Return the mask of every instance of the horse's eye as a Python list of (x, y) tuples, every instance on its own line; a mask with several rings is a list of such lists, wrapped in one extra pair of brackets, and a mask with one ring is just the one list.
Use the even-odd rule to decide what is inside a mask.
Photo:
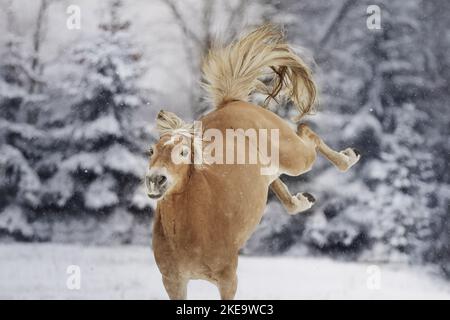
[(183, 147), (180, 153), (181, 156), (183, 157), (187, 157), (189, 154), (189, 150), (190, 152), (189, 148), (185, 147)]
[(150, 158), (154, 153), (154, 151), (152, 147), (151, 147), (147, 150), (147, 154)]

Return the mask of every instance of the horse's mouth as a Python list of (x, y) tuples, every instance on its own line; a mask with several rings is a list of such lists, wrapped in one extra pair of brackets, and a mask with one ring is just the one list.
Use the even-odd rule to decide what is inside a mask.
[(147, 196), (151, 199), (156, 200), (162, 197), (163, 194), (161, 193), (157, 194), (153, 194), (147, 193)]
[(158, 186), (155, 186), (155, 183), (150, 181), (149, 183), (146, 182), (147, 195), (150, 199), (157, 200), (163, 197), (167, 190), (168, 190), (169, 184), (166, 177), (166, 179), (163, 183)]
[(168, 188), (166, 183), (165, 185), (161, 187), (163, 188), (159, 188), (151, 190), (147, 190), (147, 195), (150, 199), (154, 200), (157, 200), (162, 198), (166, 192)]

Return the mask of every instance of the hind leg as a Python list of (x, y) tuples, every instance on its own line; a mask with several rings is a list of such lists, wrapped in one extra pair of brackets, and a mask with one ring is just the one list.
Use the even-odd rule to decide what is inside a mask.
[[(310, 170), (316, 158), (316, 152), (318, 151), (322, 154), (341, 171), (346, 171), (360, 159), (360, 154), (356, 149), (348, 148), (340, 152), (335, 151), (326, 145), (324, 141), (305, 124), (299, 124), (296, 134), (289, 130), (282, 130), (284, 135), (282, 141), (286, 141), (287, 143), (280, 144), (280, 174), (284, 173), (293, 176), (297, 176)], [(270, 186), (289, 214), (295, 214), (311, 208), (315, 201), (314, 197), (308, 193), (299, 193), (294, 196), (292, 196), (285, 184), (278, 178), (272, 182)]]
[(271, 183), (270, 187), (285, 208), (289, 214), (293, 215), (299, 213), (308, 209), (312, 207), (315, 202), (315, 198), (311, 194), (307, 193), (298, 193), (294, 196), (290, 193), (286, 185), (282, 182), (280, 178), (278, 178)]
[[(310, 170), (312, 167), (316, 159), (317, 150), (315, 142), (310, 139), (304, 139), (299, 137), (297, 133), (289, 128), (280, 130), (282, 135), (280, 141), (280, 170), (279, 174), (286, 174), (292, 176), (298, 176)], [(273, 191), (284, 207), (289, 214), (293, 215), (311, 208), (315, 202), (315, 198), (310, 193), (297, 193), (296, 195), (292, 195), (286, 185), (285, 185), (278, 176), (270, 185), (271, 190)]]
[(346, 171), (360, 160), (360, 152), (357, 150), (352, 148), (348, 148), (342, 151), (338, 152), (332, 149), (315, 133), (305, 124), (300, 124), (297, 129), (297, 133), (300, 138), (308, 140), (313, 141), (318, 151), (322, 154), (341, 171)]

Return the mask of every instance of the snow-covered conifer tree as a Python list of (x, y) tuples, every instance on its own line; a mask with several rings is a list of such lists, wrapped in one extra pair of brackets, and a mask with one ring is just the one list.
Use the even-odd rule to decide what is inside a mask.
[[(43, 133), (36, 129), (31, 120), (27, 108), (35, 103), (40, 98), (29, 94), (31, 84), (38, 80), (31, 67), (31, 61), (32, 53), (27, 49), (23, 38), (14, 33), (13, 30), (8, 30), (1, 46), (0, 57), (0, 185), (0, 234), (11, 236), (17, 239), (32, 239), (33, 231), (28, 219), (32, 217), (35, 209), (39, 206), (40, 200), (41, 183), (39, 177), (34, 168), (33, 164), (39, 156), (38, 148)], [(6, 12), (9, 25), (13, 24), (15, 19), (9, 5)]]
[[(67, 76), (67, 82), (61, 86), (66, 89), (71, 102), (70, 113), (50, 131), (53, 154), (40, 163), (41, 172), (47, 172), (45, 184), (44, 207), (72, 214), (106, 213), (119, 223), (132, 223), (128, 212), (148, 210), (149, 205), (142, 187), (141, 180), (145, 171), (145, 161), (141, 128), (135, 124), (140, 122), (133, 121), (137, 108), (145, 103), (143, 92), (138, 88), (138, 81), (145, 70), (141, 57), (142, 51), (133, 41), (130, 31), (130, 22), (122, 20), (121, 15), (122, 5), (120, 1), (112, 1), (108, 6), (105, 20), (99, 26), (99, 33), (95, 38), (77, 45), (71, 51), (71, 63), (79, 68), (70, 68), (76, 71)], [(122, 226), (122, 233), (130, 232), (131, 226)]]

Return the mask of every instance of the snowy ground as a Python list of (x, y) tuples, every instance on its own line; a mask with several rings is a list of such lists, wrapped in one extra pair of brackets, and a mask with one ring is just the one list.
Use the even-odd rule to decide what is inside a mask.
[[(36, 298), (41, 299), (167, 299), (151, 250), (144, 247), (84, 247), (68, 245), (34, 245), (13, 244), (0, 246), (0, 299)], [(433, 276), (422, 269), (396, 265), (379, 265), (380, 276), (376, 276), (377, 269), (370, 269), (366, 264), (346, 263), (338, 262), (327, 259), (278, 257), (264, 258), (241, 257), (238, 270), (239, 284), (236, 298), (241, 299), (432, 299), (450, 299), (450, 283)], [(188, 293), (190, 299), (218, 299), (218, 293), (214, 286), (204, 281), (191, 281)], [(81, 269), (81, 290), (69, 290), (66, 285), (68, 274), (66, 273), (68, 265), (78, 265)], [(377, 277), (380, 281), (377, 290)]]

